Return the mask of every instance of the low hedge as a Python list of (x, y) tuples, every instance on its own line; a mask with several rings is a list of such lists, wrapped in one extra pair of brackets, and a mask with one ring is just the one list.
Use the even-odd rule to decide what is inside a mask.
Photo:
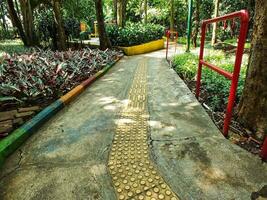
[(151, 24), (133, 23), (128, 23), (125, 28), (122, 28), (115, 25), (108, 25), (107, 28), (107, 33), (110, 39), (112, 46), (120, 46), (127, 47), (141, 44), (160, 39), (162, 39), (162, 38), (164, 34), (164, 27), (160, 25)]

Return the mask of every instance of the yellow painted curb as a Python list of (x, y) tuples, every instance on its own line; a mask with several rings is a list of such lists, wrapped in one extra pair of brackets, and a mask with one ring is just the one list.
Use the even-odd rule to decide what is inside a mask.
[(143, 44), (129, 47), (121, 47), (121, 48), (124, 52), (128, 56), (141, 54), (151, 52), (156, 50), (163, 49), (164, 47), (164, 41), (165, 40), (161, 39), (159, 40), (158, 40)]

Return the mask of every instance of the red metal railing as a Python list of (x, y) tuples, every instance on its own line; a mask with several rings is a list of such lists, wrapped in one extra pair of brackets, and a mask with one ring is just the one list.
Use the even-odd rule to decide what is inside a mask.
[[(231, 80), (231, 84), (229, 97), (224, 122), (223, 132), (224, 136), (228, 135), (229, 128), (232, 115), (232, 112), (234, 105), (238, 83), (243, 54), (248, 29), (249, 17), (248, 11), (244, 10), (240, 10), (242, 11), (235, 12), (224, 16), (211, 19), (203, 21), (202, 26), (201, 46), (200, 47), (199, 62), (197, 78), (196, 93), (196, 97), (199, 98), (201, 84), (201, 80), (202, 68), (203, 65), (213, 70), (227, 78)], [(238, 44), (236, 54), (233, 74), (227, 71), (207, 62), (203, 60), (204, 54), (204, 50), (206, 30), (208, 24), (215, 23), (220, 21), (229, 20), (235, 18), (239, 18), (241, 22), (240, 31), (238, 40)]]
[(169, 41), (171, 34), (174, 34), (175, 36), (175, 53), (176, 51), (178, 39), (178, 32), (176, 31), (167, 30), (166, 33), (167, 40), (166, 55), (166, 60), (168, 57), (169, 45)]

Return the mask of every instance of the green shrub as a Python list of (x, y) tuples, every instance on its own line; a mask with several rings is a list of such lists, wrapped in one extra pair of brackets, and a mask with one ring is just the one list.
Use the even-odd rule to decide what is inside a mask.
[(196, 74), (197, 67), (196, 67), (198, 64), (198, 57), (195, 55), (190, 53), (186, 53), (184, 54), (183, 54), (173, 57), (173, 61), (174, 68), (181, 78), (184, 79), (192, 80)]
[(64, 25), (66, 36), (72, 38), (79, 38), (80, 36), (80, 24), (79, 20), (78, 20), (74, 18), (66, 18), (64, 21)]
[(178, 35), (178, 44), (181, 44), (186, 45), (187, 43), (187, 38), (185, 37), (179, 37)]
[(13, 39), (15, 36), (15, 31), (13, 29), (9, 30), (5, 30), (0, 27), (0, 40), (2, 40)]
[(161, 25), (149, 24), (145, 25), (140, 23), (128, 23), (125, 28), (121, 28), (117, 26), (113, 25), (111, 25), (107, 26), (107, 32), (111, 42), (113, 46), (130, 46), (137, 45), (155, 40), (161, 39), (163, 37), (164, 33), (164, 27), (160, 26)]
[[(206, 67), (203, 67), (202, 76), (202, 84), (205, 88), (208, 94), (207, 96), (209, 104), (214, 110), (221, 110), (221, 108), (226, 106), (228, 99), (231, 81), (230, 81), (221, 75), (213, 71)], [(196, 76), (198, 65), (198, 56), (190, 53), (183, 53), (185, 54), (178, 55), (173, 58), (173, 66), (175, 70), (183, 80), (184, 79), (188, 81), (194, 81)], [(227, 71), (232, 72), (233, 70), (233, 65), (230, 58), (226, 57), (221, 51), (210, 51), (208, 56), (205, 57), (205, 60), (213, 64), (217, 65)], [(237, 92), (237, 102), (238, 102), (242, 93), (244, 83), (246, 74), (246, 67), (242, 66), (241, 70)]]
[(25, 47), (24, 46), (21, 40), (17, 39), (18, 40), (5, 40), (0, 42), (0, 56), (1, 58), (1, 54), (5, 52), (6, 53), (10, 54), (17, 53), (23, 53), (28, 51), (31, 50)]
[[(56, 27), (53, 15), (52, 9), (49, 9), (45, 10), (39, 11), (35, 18), (36, 28), (37, 31), (41, 42), (43, 42), (50, 43), (53, 39), (55, 42), (56, 38), (56, 33), (57, 35)], [(80, 38), (80, 21), (74, 18), (68, 17), (70, 18), (64, 18), (63, 20), (64, 24), (64, 28), (66, 36), (70, 39), (77, 38), (75, 39)], [(41, 44), (45, 46), (48, 45), (44, 43), (43, 43)], [(47, 44), (49, 45), (52, 46), (52, 44)]]

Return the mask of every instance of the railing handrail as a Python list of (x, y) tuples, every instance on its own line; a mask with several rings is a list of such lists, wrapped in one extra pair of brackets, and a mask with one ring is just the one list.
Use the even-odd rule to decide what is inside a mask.
[(168, 55), (169, 45), (169, 39), (171, 34), (175, 34), (176, 36), (175, 49), (175, 53), (176, 51), (178, 39), (178, 31), (167, 30), (166, 32), (167, 40), (166, 55), (166, 61), (168, 59)]
[(226, 15), (210, 19), (206, 20), (203, 20), (202, 24), (208, 24), (221, 21), (237, 18), (240, 18), (242, 23), (243, 22), (248, 23), (249, 21), (249, 15), (247, 10), (242, 10), (240, 11), (234, 12)]
[[(247, 10), (243, 10), (236, 12), (232, 13), (219, 17), (214, 18), (212, 19), (204, 20), (202, 23), (201, 41), (199, 57), (199, 61), (197, 77), (196, 92), (196, 96), (198, 99), (200, 92), (201, 81), (202, 67), (203, 65), (213, 70), (227, 78), (231, 80), (231, 87), (230, 89), (228, 103), (226, 111), (226, 115), (224, 120), (224, 124), (223, 131), (224, 136), (227, 136), (229, 129), (232, 116), (232, 112), (234, 105), (238, 83), (240, 71), (244, 49), (248, 29), (249, 15)], [(204, 54), (204, 49), (207, 25), (213, 23), (226, 20), (234, 19), (235, 18), (240, 18), (241, 23), (239, 36), (235, 62), (234, 69), (233, 73), (228, 72), (223, 69), (216, 66), (207, 62), (203, 60)]]

